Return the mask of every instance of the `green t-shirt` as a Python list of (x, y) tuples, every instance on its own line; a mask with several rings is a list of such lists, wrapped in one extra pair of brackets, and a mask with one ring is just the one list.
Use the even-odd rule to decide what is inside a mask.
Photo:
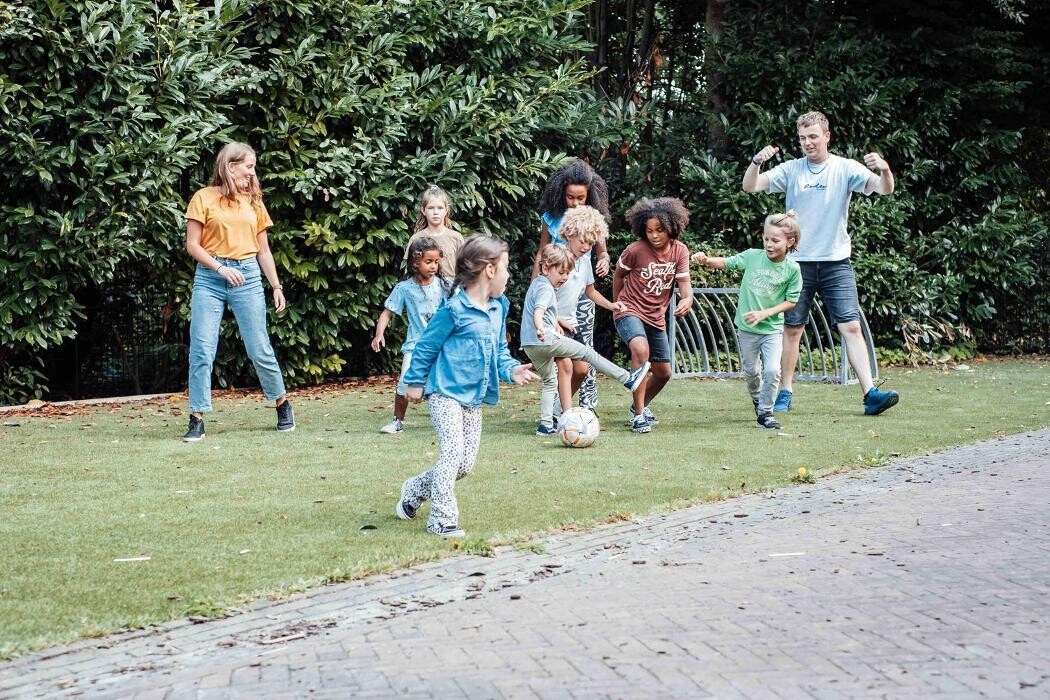
[(779, 313), (764, 320), (754, 326), (749, 326), (744, 319), (745, 314), (751, 311), (759, 311), (773, 307), (785, 301), (798, 302), (802, 287), (802, 278), (799, 264), (787, 258), (778, 263), (771, 262), (763, 249), (750, 249), (725, 259), (726, 269), (744, 271), (735, 318), (736, 325), (740, 330), (757, 334), (772, 334), (782, 332), (784, 324), (783, 313)]

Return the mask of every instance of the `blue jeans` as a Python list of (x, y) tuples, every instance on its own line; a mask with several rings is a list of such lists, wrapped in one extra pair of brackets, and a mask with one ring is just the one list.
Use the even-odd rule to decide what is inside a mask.
[(832, 323), (837, 324), (860, 320), (861, 316), (855, 276), (849, 258), (843, 260), (826, 262), (799, 262), (803, 281), (803, 287), (798, 301), (795, 307), (785, 312), (785, 326), (800, 327), (807, 323), (815, 291), (819, 292), (830, 313)]
[(649, 362), (654, 363), (671, 363), (670, 345), (666, 331), (646, 323), (636, 316), (623, 316), (614, 322), (618, 335), (625, 344), (629, 344), (635, 337), (645, 337), (649, 346)]
[(215, 259), (243, 273), (246, 282), (239, 286), (230, 286), (222, 276), (201, 264), (197, 265), (194, 281), (191, 306), (189, 369), (189, 411), (195, 413), (211, 412), (211, 374), (219, 338), (221, 322), (228, 302), (233, 312), (248, 355), (254, 364), (266, 400), (276, 400), (286, 392), (283, 377), (267, 333), (267, 311), (265, 295), (261, 282), (261, 272), (255, 256), (241, 260)]
[(737, 329), (741, 365), (746, 381), (747, 392), (755, 403), (758, 415), (772, 413), (781, 377), (781, 360), (784, 335), (780, 332), (769, 334), (757, 334)]

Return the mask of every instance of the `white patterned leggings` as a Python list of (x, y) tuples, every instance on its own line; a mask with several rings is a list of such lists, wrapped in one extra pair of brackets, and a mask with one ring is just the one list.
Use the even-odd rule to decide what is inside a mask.
[(459, 525), (458, 509), (454, 491), (455, 481), (468, 475), (475, 465), (480, 445), (482, 422), (481, 407), (465, 407), (455, 400), (438, 394), (431, 394), (428, 400), (430, 414), (439, 440), (440, 450), (437, 462), (432, 468), (408, 480), (404, 491), (413, 507), (417, 508), (429, 498), (431, 505), (428, 527)]

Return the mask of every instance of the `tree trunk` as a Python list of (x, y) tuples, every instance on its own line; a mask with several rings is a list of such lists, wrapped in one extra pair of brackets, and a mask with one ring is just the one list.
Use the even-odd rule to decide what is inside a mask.
[(705, 27), (705, 57), (704, 66), (707, 78), (709, 115), (707, 141), (709, 149), (716, 158), (723, 158), (727, 156), (728, 144), (724, 128), (720, 117), (726, 111), (727, 103), (723, 69), (724, 65), (720, 47), (724, 25), (724, 11), (728, 0), (707, 0)]

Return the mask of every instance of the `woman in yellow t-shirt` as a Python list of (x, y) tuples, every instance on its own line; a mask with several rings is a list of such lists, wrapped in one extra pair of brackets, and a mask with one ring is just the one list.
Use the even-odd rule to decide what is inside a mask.
[(276, 401), (278, 431), (287, 432), (295, 429), (294, 413), (286, 394), (283, 378), (268, 335), (266, 300), (261, 278), (264, 273), (273, 291), (273, 300), (278, 313), (285, 309), (285, 301), (266, 233), (273, 223), (262, 201), (262, 194), (255, 174), (256, 154), (247, 144), (229, 143), (223, 147), (216, 158), (210, 186), (200, 189), (193, 195), (187, 208), (186, 250), (197, 262), (191, 306), (189, 374), (189, 425), (184, 441), (198, 442), (205, 436), (203, 413), (211, 411), (211, 374), (223, 316), (227, 303), (232, 309), (247, 352), (254, 364), (266, 399)]

